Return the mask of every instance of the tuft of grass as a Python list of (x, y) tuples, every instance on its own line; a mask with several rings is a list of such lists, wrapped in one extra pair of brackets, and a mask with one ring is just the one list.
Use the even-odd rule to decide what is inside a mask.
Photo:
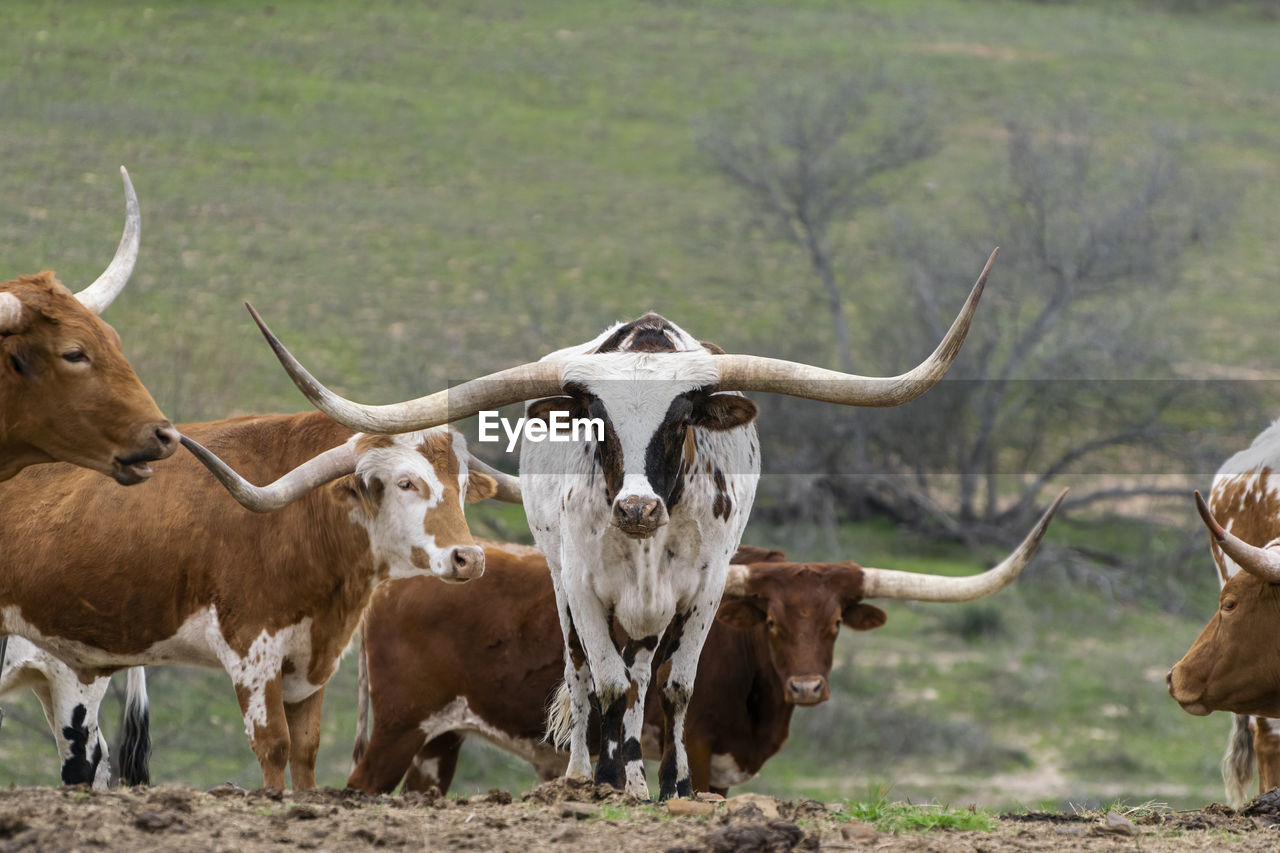
[(957, 809), (941, 804), (918, 804), (891, 801), (887, 786), (879, 786), (873, 789), (872, 796), (863, 801), (850, 801), (845, 804), (845, 811), (834, 815), (837, 820), (857, 820), (873, 824), (880, 832), (925, 832), (943, 829), (992, 832), (998, 827), (998, 820), (993, 812), (973, 806)]

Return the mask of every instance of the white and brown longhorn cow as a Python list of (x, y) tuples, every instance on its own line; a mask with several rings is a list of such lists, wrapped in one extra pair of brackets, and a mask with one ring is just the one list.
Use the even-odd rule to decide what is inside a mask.
[[(317, 412), (292, 415), (252, 416), (184, 427), (183, 443), (201, 458), (185, 454), (171, 461), (165, 476), (143, 490), (119, 490), (85, 470), (63, 465), (35, 466), (0, 486), (0, 519), (6, 548), (0, 549), (0, 631), (24, 637), (59, 658), (85, 683), (125, 667), (178, 663), (223, 668), (234, 684), (249, 738), (267, 786), (284, 788), (287, 765), (295, 788), (313, 787), (322, 693), (378, 582), (425, 574), (456, 582), (483, 574), (483, 553), (469, 535), (462, 502), (493, 496), (520, 500), (514, 477), (501, 484), (468, 453), (463, 437), (449, 427), (394, 436), (354, 434)], [(96, 712), (68, 688), (65, 701), (49, 701), (63, 735), (63, 779), (68, 782), (93, 783), (101, 757)], [(236, 498), (258, 512), (246, 512), (201, 465), (210, 466)], [(231, 469), (242, 471), (269, 486), (253, 487)]]
[[(595, 779), (648, 798), (640, 747), (640, 729), (652, 653), (664, 631), (673, 638), (670, 674), (662, 688), (668, 748), (660, 767), (660, 797), (689, 796), (691, 789), (683, 726), (701, 648), (716, 612), (728, 568), (750, 511), (761, 464), (752, 402), (734, 392), (763, 391), (858, 406), (894, 406), (913, 400), (939, 380), (959, 352), (994, 257), (993, 252), (957, 319), (932, 355), (909, 373), (887, 378), (868, 378), (760, 356), (724, 354), (654, 313), (608, 330), (590, 342), (422, 398), (388, 406), (365, 406), (337, 396), (321, 385), (274, 338), (271, 343), (297, 385), (316, 406), (352, 429), (388, 433), (447, 422), (525, 400), (528, 417), (549, 419), (558, 412), (601, 420), (604, 436), (569, 442), (523, 442), (520, 474), (526, 512), (538, 546), (549, 558), (566, 645), (566, 677), (572, 691), (569, 776), (590, 776), (586, 731), (589, 693), (594, 692), (602, 708), (603, 744)], [(621, 651), (615, 646), (608, 625), (615, 618), (629, 638)], [(637, 691), (638, 701), (626, 710), (630, 690)]]
[(1242, 802), (1256, 762), (1260, 793), (1280, 786), (1280, 668), (1273, 640), (1280, 635), (1280, 598), (1276, 593), (1280, 579), (1280, 421), (1276, 421), (1254, 439), (1249, 447), (1227, 459), (1215, 474), (1207, 503), (1197, 494), (1197, 502), (1211, 535), (1211, 551), (1221, 588), (1219, 612), (1181, 661), (1168, 673), (1170, 693), (1188, 712), (1205, 715), (1216, 709), (1236, 712), (1221, 768), (1229, 800)]
[(74, 294), (47, 271), (0, 283), (0, 480), (8, 479), (26, 466), (62, 460), (102, 473), (125, 485), (137, 484), (150, 475), (149, 462), (169, 457), (178, 447), (178, 435), (122, 355), (119, 335), (98, 317), (127, 283), (137, 258), (140, 234), (140, 216), (136, 195), (125, 168), (121, 167), (126, 197), (126, 226), (112, 262), (92, 285)]

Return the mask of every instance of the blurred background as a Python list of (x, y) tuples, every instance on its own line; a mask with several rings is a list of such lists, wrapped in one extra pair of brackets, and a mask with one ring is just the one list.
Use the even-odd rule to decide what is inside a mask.
[[(746, 541), (786, 550), (793, 559), (848, 559), (885, 567), (968, 574), (998, 560), (1063, 484), (1073, 488), (1045, 549), (1014, 587), (974, 605), (889, 604), (887, 627), (839, 641), (830, 702), (795, 713), (790, 743), (747, 788), (787, 796), (891, 796), (1004, 806), (1163, 802), (1186, 807), (1224, 798), (1218, 768), (1230, 720), (1186, 716), (1165, 694), (1163, 677), (1216, 607), (1216, 577), (1189, 494), (1280, 412), (1273, 338), (1280, 316), (1275, 200), (1280, 196), (1280, 4), (1273, 0), (741, 0), (737, 2), (371, 2), (360, 3), (6, 3), (0, 33), (0, 226), (6, 278), (51, 268), (73, 289), (91, 281), (108, 262), (123, 224), (118, 165), (130, 168), (144, 216), (141, 258), (128, 289), (107, 313), (138, 373), (174, 422), (306, 408), (240, 305), (250, 300), (297, 355), (332, 388), (367, 403), (410, 398), (592, 338), (610, 323), (654, 310), (726, 350), (784, 357), (867, 374), (898, 374), (932, 350), (994, 246), (1001, 250), (970, 338), (947, 380), (917, 403), (881, 412), (758, 397), (766, 474)], [(155, 780), (206, 787), (227, 780), (255, 788), (261, 781), (225, 674), (177, 667), (151, 670)], [(53, 745), (33, 695), (4, 697), (0, 783), (56, 784)], [(354, 658), (328, 687), (320, 784), (343, 785), (354, 729)], [(535, 777), (517, 760), (468, 744), (455, 791), (526, 790)], [(494, 538), (530, 541), (520, 510), (477, 507), (472, 527)], [(516, 458), (486, 444), (481, 454), (511, 472)], [(103, 711), (114, 737), (116, 698)]]

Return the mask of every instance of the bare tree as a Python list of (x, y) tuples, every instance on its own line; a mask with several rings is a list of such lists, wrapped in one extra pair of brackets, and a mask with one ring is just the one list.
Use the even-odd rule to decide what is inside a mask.
[[(881, 68), (837, 79), (788, 81), (767, 90), (740, 107), (706, 120), (697, 141), (715, 167), (743, 192), (754, 222), (801, 250), (815, 276), (829, 315), (838, 366), (844, 372), (856, 371), (846, 306), (847, 287), (842, 285), (836, 231), (855, 221), (860, 210), (880, 203), (883, 178), (933, 153), (939, 145), (937, 127), (927, 96), (891, 81)], [(868, 423), (859, 412), (848, 412), (832, 425), (840, 438), (853, 448), (853, 465), (861, 471), (867, 464)]]
[[(1008, 126), (1007, 175), (983, 201), (984, 215), (956, 225), (950, 238), (923, 237), (919, 225), (899, 223), (896, 245), (911, 272), (916, 299), (913, 314), (888, 324), (915, 341), (929, 337), (945, 319), (947, 307), (941, 295), (953, 289), (956, 257), (978, 257), (998, 234), (1002, 245), (998, 284), (986, 298), (984, 321), (972, 331), (948, 392), (930, 395), (911, 422), (890, 414), (895, 426), (877, 433), (877, 450), (889, 457), (910, 461), (913, 486), (936, 502), (952, 505), (960, 524), (1001, 526), (1024, 523), (1048, 482), (1069, 473), (1105, 474), (1071, 504), (1169, 492), (1149, 473), (1194, 470), (1198, 445), (1184, 413), (1208, 408), (1205, 388), (1179, 379), (1174, 364), (1180, 337), (1165, 307), (1180, 284), (1182, 255), (1225, 210), (1222, 194), (1195, 192), (1178, 167), (1173, 143), (1155, 143), (1108, 154), (1080, 116), (1073, 113), (1056, 124), (1036, 129), (1020, 124)], [(947, 496), (940, 498), (937, 473), (945, 472)]]

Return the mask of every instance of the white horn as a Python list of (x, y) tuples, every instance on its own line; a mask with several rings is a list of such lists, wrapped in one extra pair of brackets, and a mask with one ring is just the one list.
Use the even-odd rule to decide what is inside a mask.
[(308, 460), (267, 486), (258, 486), (251, 484), (213, 453), (185, 435), (180, 438), (182, 443), (224, 486), (241, 505), (255, 512), (263, 513), (277, 510), (295, 501), (322, 485), (354, 471), (356, 462), (354, 449), (347, 443), (323, 452)]
[(361, 432), (381, 434), (401, 433), (438, 426), (468, 417), (482, 410), (493, 409), (516, 402), (563, 394), (559, 362), (532, 362), (491, 374), (433, 394), (396, 404), (368, 405), (353, 402), (333, 393), (316, 380), (278, 340), (252, 306), (246, 303), (247, 308), (295, 384), (315, 407), (340, 424)]
[(121, 165), (120, 170), (124, 185), (126, 200), (126, 220), (124, 230), (114, 257), (106, 269), (91, 285), (75, 294), (76, 298), (88, 309), (97, 315), (108, 307), (128, 282), (137, 260), (140, 241), (140, 214), (137, 196), (125, 167)]
[(866, 377), (829, 370), (802, 363), (742, 354), (714, 356), (714, 362), (719, 370), (719, 390), (754, 391), (778, 393), (837, 404), (873, 407), (888, 407), (904, 404), (923, 394), (941, 379), (956, 358), (967, 334), (991, 267), (998, 252), (998, 247), (991, 254), (961, 311), (936, 349), (926, 360), (909, 372), (893, 377)]
[(1064, 488), (1013, 553), (995, 567), (981, 574), (965, 577), (952, 577), (874, 568), (863, 568), (863, 597), (939, 602), (959, 602), (977, 599), (993, 594), (1011, 583), (1022, 570), (1036, 550), (1052, 518), (1068, 491)]
[(1221, 550), (1235, 562), (1243, 570), (1267, 583), (1280, 583), (1280, 553), (1270, 548), (1258, 547), (1245, 542), (1227, 531), (1217, 521), (1198, 490), (1195, 494), (1198, 512)]
[(21, 300), (10, 292), (0, 293), (0, 334), (9, 334), (15, 331), (22, 320), (23, 308)]

